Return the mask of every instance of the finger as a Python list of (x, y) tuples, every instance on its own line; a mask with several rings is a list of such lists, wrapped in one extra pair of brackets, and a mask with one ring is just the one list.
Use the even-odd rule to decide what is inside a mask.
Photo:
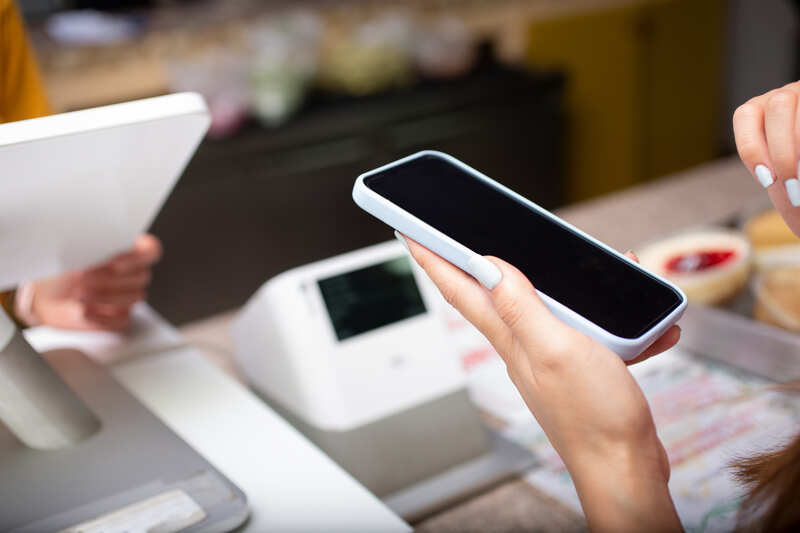
[(125, 274), (118, 274), (114, 273), (109, 269), (96, 269), (86, 272), (76, 280), (76, 286), (82, 289), (94, 291), (119, 291), (140, 290), (145, 288), (150, 284), (152, 277), (152, 271), (148, 266), (141, 269)]
[(628, 250), (624, 255), (634, 261), (634, 262), (639, 263), (640, 261), (637, 255), (631, 250)]
[(127, 328), (130, 323), (130, 313), (111, 315), (105, 315), (88, 311), (84, 313), (84, 318), (86, 325), (86, 329), (105, 331), (121, 331)]
[(795, 141), (795, 122), (797, 110), (797, 95), (791, 90), (782, 89), (772, 93), (766, 101), (764, 115), (764, 126), (769, 153), (776, 179), (785, 180), (797, 177), (797, 149)]
[(83, 305), (82, 312), (83, 320), (87, 328), (91, 329), (109, 331), (116, 331), (124, 329), (130, 324), (130, 307), (123, 307), (93, 304)]
[(124, 307), (129, 307), (138, 302), (146, 300), (146, 293), (143, 289), (125, 290), (120, 291), (112, 290), (84, 288), (79, 294), (79, 299), (87, 305), (94, 305)]
[(641, 354), (631, 361), (625, 361), (628, 366), (642, 362), (671, 348), (677, 344), (681, 335), (681, 330), (679, 326), (673, 326)]
[(157, 263), (163, 255), (163, 247), (160, 240), (152, 234), (141, 234), (134, 243), (134, 252), (138, 254), (147, 264), (151, 265)]
[(559, 340), (572, 338), (565, 325), (556, 318), (549, 310), (536, 292), (532, 284), (518, 269), (502, 260), (494, 257), (486, 257), (489, 261), (499, 268), (502, 274), (502, 280), (493, 290), (489, 292), (494, 309), (501, 319), (517, 338), (521, 340), (524, 344), (533, 348), (547, 344), (547, 352), (552, 353), (559, 352), (556, 344)]
[(454, 307), (471, 323), (493, 344), (507, 342), (510, 333), (495, 311), (487, 292), (474, 278), (413, 240), (404, 236), (412, 256), (438, 288), (444, 299)]
[(104, 304), (94, 303), (86, 304), (84, 306), (85, 313), (95, 316), (108, 318), (124, 316), (128, 315), (130, 313), (132, 306), (121, 306)]
[(754, 99), (739, 107), (734, 114), (733, 121), (736, 146), (740, 157), (754, 178), (764, 187), (768, 187), (774, 183), (774, 171), (770, 160), (764, 125), (764, 110), (760, 100)]
[(137, 238), (132, 249), (113, 258), (106, 263), (97, 267), (98, 269), (107, 268), (113, 273), (120, 274), (125, 274), (133, 272), (152, 265), (159, 261), (163, 254), (163, 249), (159, 239), (152, 235), (148, 234), (144, 234)]

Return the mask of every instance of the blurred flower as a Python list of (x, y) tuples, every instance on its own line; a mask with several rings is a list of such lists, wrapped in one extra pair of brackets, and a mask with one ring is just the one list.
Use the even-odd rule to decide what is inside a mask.
[(195, 91), (203, 94), (207, 102), (211, 116), (210, 137), (227, 137), (238, 130), (248, 117), (251, 97), (247, 79), (248, 62), (246, 57), (221, 48), (213, 48), (189, 58), (173, 59), (168, 62), (168, 73), (172, 90), (179, 91)]

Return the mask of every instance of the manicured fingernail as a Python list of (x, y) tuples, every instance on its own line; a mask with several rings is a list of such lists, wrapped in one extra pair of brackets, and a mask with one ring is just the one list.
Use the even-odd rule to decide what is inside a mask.
[(774, 183), (774, 179), (770, 170), (766, 166), (762, 165), (755, 166), (755, 173), (759, 181), (765, 189)]
[(395, 229), (394, 233), (395, 237), (402, 243), (406, 250), (410, 253), (410, 250), (407, 242), (403, 236), (397, 231)]
[(792, 205), (796, 207), (800, 206), (800, 181), (795, 178), (784, 181), (788, 197)]
[(499, 284), (502, 279), (502, 273), (495, 265), (483, 256), (476, 255), (469, 260), (467, 264), (467, 269), (469, 273), (488, 289), (492, 290)]

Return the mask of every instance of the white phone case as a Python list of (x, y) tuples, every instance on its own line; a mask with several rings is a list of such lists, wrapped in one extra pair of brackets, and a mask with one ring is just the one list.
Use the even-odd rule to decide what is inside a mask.
[[(437, 151), (422, 151), (361, 175), (355, 182), (352, 196), (358, 206), (395, 229), (418, 242), (471, 275), (469, 266), (470, 260), (479, 255), (368, 188), (364, 183), (365, 178), (424, 156), (439, 157), (465, 171), (509, 196), (518, 200), (559, 224), (596, 244), (620, 259), (656, 278), (635, 262), (562, 220), (546, 210), (453, 157)], [(625, 360), (631, 360), (640, 354), (680, 319), (687, 305), (687, 298), (680, 289), (668, 281), (658, 278), (677, 292), (681, 297), (681, 304), (666, 317), (639, 337), (632, 339), (620, 337), (609, 332), (541, 292), (537, 291), (547, 306), (559, 319), (602, 343)]]

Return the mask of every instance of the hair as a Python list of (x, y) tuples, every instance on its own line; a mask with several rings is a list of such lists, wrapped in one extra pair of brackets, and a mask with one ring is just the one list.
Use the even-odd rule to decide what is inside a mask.
[(771, 532), (778, 533), (800, 531), (800, 436), (796, 436), (785, 448), (772, 451), (736, 462), (733, 466), (735, 477), (750, 491), (742, 503), (739, 517), (742, 531)]

